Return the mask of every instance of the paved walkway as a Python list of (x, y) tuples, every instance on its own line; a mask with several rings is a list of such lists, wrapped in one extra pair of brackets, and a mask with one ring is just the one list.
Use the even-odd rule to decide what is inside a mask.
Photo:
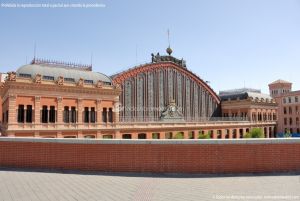
[(34, 172), (17, 170), (0, 170), (0, 200), (7, 201), (47, 201), (52, 200), (56, 201), (73, 200), (85, 200), (106, 201), (114, 200), (118, 201), (159, 200), (173, 201), (192, 200), (282, 200), (300, 200), (300, 175), (243, 176), (231, 177), (206, 177), (187, 175), (160, 175), (138, 174), (100, 174), (93, 173), (89, 174), (85, 173)]

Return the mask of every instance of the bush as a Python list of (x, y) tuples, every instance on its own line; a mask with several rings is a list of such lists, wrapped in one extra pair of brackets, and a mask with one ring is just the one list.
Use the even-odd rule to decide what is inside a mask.
[(244, 138), (264, 138), (264, 134), (261, 128), (252, 128), (248, 134), (247, 132), (244, 136)]
[(183, 133), (179, 132), (177, 133), (176, 134), (173, 138), (174, 139), (184, 139), (184, 137)]
[(202, 133), (200, 130), (198, 137), (198, 139), (211, 139), (211, 132), (210, 131), (206, 134), (202, 134)]
[(288, 132), (284, 133), (284, 137), (287, 138), (293, 137), (292, 136), (292, 135), (290, 131), (286, 131)]

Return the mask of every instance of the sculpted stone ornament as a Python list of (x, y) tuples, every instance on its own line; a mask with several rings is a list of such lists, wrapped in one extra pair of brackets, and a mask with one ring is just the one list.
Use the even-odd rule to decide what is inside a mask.
[(171, 100), (169, 104), (166, 108), (162, 113), (160, 117), (160, 120), (163, 121), (167, 121), (171, 122), (178, 121), (184, 121), (183, 114), (179, 111), (177, 106), (175, 102), (175, 100)]
[(35, 79), (35, 83), (40, 84), (41, 82), (42, 76), (40, 74), (36, 74)]
[(16, 72), (8, 72), (8, 75), (7, 80), (10, 81), (16, 81)]
[(117, 83), (116, 85), (115, 83), (115, 88), (121, 90), (121, 85)]
[(80, 78), (77, 84), (78, 86), (83, 87), (84, 83), (84, 79), (82, 78)]
[(62, 85), (64, 84), (64, 78), (61, 76), (59, 76), (57, 82), (57, 84), (61, 86)]
[(103, 82), (99, 80), (97, 83), (96, 87), (98, 88), (102, 88), (103, 84)]

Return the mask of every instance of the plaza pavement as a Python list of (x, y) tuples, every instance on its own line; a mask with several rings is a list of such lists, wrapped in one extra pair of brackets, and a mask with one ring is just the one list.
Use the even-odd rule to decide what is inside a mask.
[(295, 174), (277, 175), (265, 175), (215, 176), (168, 174), (161, 175), (157, 174), (101, 173), (73, 172), (46, 172), (30, 170), (12, 169), (0, 169), (0, 200), (3, 201), (65, 201), (81, 200), (88, 201), (124, 201), (137, 201), (142, 200), (146, 201), (155, 200), (177, 201), (188, 200), (279, 200), (300, 200), (300, 175)]

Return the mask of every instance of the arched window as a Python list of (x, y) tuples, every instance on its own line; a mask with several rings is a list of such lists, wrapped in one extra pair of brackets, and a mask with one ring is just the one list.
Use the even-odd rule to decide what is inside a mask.
[(144, 133), (139, 133), (138, 135), (138, 139), (146, 139), (146, 134)]
[(131, 134), (123, 134), (122, 137), (124, 139), (131, 139), (132, 138)]

